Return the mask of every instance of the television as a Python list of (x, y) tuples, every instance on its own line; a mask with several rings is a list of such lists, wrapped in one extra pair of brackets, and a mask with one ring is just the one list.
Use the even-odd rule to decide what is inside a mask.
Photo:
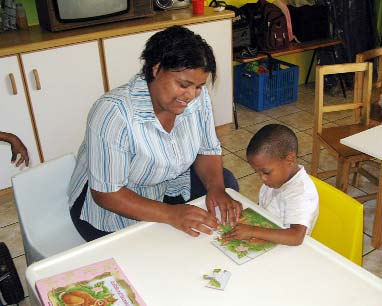
[(153, 5), (153, 0), (36, 0), (37, 11), (40, 25), (50, 31), (59, 31), (76, 28), (122, 20), (150, 16), (154, 14)]

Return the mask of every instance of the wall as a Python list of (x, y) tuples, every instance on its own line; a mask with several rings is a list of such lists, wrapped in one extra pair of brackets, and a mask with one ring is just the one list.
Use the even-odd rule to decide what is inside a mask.
[(16, 2), (20, 2), (23, 3), (24, 6), (27, 14), (28, 23), (30, 26), (33, 25), (37, 25), (39, 24), (38, 19), (36, 7), (35, 2), (35, 0), (16, 0)]

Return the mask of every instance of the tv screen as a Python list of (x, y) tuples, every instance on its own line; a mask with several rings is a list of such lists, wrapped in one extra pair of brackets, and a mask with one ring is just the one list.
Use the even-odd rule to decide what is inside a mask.
[(92, 19), (96, 18), (116, 15), (126, 13), (129, 9), (129, 0), (63, 0), (56, 0), (56, 4), (58, 17), (60, 21), (65, 22), (84, 20)]

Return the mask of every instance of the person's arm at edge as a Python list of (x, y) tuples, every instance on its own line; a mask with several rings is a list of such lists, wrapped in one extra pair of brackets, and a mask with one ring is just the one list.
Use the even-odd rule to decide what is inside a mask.
[(97, 204), (103, 208), (128, 218), (143, 221), (166, 223), (178, 229), (187, 233), (192, 236), (199, 236), (199, 231), (210, 235), (212, 232), (211, 228), (216, 228), (217, 224), (216, 219), (212, 217), (209, 213), (198, 207), (190, 205), (171, 205), (148, 199), (124, 187), (122, 187), (119, 191), (110, 193), (99, 192), (91, 189), (91, 193), (94, 200)]
[[(11, 145), (11, 149), (12, 153), (11, 162), (14, 163), (16, 162), (16, 167), (20, 166), (25, 160), (25, 166), (29, 166), (29, 157), (27, 149), (21, 140), (14, 134), (0, 131), (0, 141), (4, 141), (7, 142)], [(20, 158), (16, 161), (17, 155), (20, 154)]]

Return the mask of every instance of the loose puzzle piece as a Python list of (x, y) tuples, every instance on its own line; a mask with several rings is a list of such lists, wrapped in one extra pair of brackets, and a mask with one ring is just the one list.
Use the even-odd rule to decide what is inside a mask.
[(228, 282), (231, 275), (231, 272), (221, 269), (214, 269), (210, 275), (205, 274), (204, 276), (203, 274), (203, 279), (208, 280), (208, 282), (206, 285), (206, 287), (220, 290), (224, 290)]

